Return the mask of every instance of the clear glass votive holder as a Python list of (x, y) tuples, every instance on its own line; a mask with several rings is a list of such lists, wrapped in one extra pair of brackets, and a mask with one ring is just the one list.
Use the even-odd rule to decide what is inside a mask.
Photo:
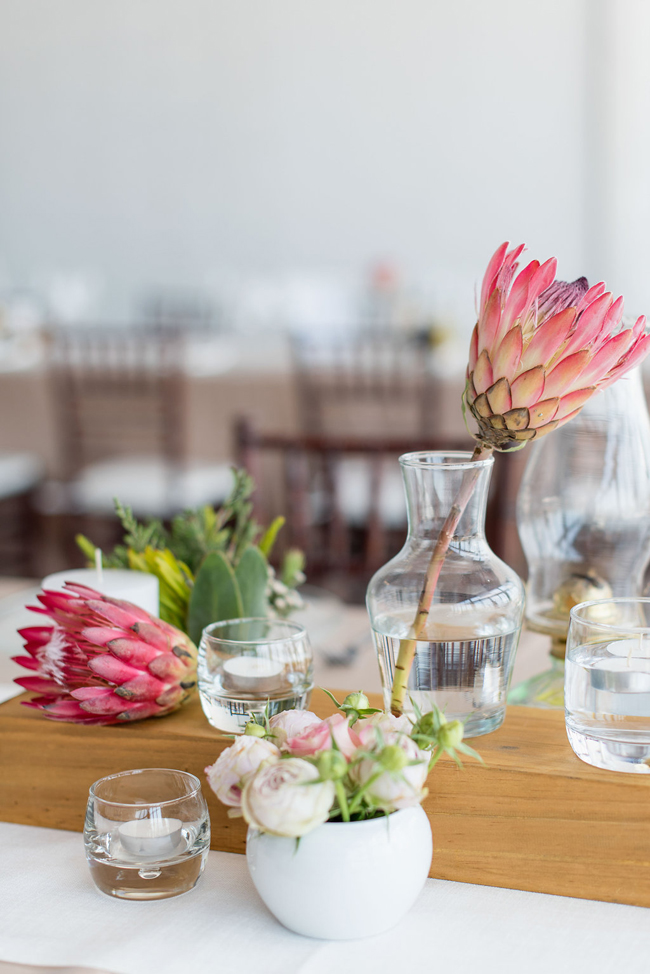
[(581, 603), (571, 610), (567, 642), (565, 677), (565, 714), (568, 739), (576, 755), (588, 764), (607, 770), (641, 773), (649, 773), (650, 749), (650, 598), (612, 598)]
[(210, 819), (198, 777), (179, 770), (151, 768), (126, 771), (100, 779), (91, 786), (84, 825), (84, 840), (86, 855), (94, 883), (103, 892), (116, 897), (139, 900), (164, 898), (181, 894), (195, 886), (203, 870), (210, 846)]
[(269, 717), (286, 709), (302, 709), (307, 707), (313, 686), (313, 656), (307, 633), (303, 627), (293, 622), (252, 617), (214, 623), (204, 628), (198, 651), (198, 684), (201, 703), (206, 717), (212, 726), (225, 733), (242, 734), (251, 715), (262, 715), (268, 707)]

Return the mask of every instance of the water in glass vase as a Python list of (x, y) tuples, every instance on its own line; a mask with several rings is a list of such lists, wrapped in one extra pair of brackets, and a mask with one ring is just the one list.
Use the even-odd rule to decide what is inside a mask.
[(650, 659), (646, 653), (638, 653), (638, 641), (634, 639), (614, 640), (608, 646), (589, 644), (568, 648), (566, 660), (565, 704), (567, 735), (576, 754), (588, 763), (609, 770), (649, 773), (650, 755)]
[[(367, 604), (382, 676), (385, 705), (390, 708), (393, 679), (401, 641), (408, 638), (417, 619), (417, 648), (405, 689), (399, 681), (395, 690), (396, 706), (408, 713), (414, 701), (422, 711), (430, 711), (435, 703), (449, 718), (463, 720), (468, 737), (486, 734), (500, 726), (505, 716), (505, 704), (523, 612), (525, 588), (516, 574), (489, 549), (484, 532), (488, 485), (494, 457), (475, 459), (472, 454), (423, 452), (400, 457), (408, 504), (409, 532), (402, 550), (374, 574), (367, 590)], [(438, 545), (448, 529), (450, 512), (458, 509), (458, 497), (465, 497), (464, 507), (442, 557)], [(410, 663), (405, 657), (404, 672)]]
[[(435, 703), (449, 720), (458, 719), (465, 722), (465, 735), (470, 738), (496, 730), (504, 720), (508, 677), (511, 671), (519, 635), (519, 628), (499, 632), (499, 624), (504, 619), (495, 615), (491, 625), (477, 626), (474, 633), (469, 633), (460, 626), (440, 624), (440, 613), (435, 628), (436, 639), (418, 639), (404, 711), (413, 711), (413, 702), (423, 712), (430, 711)], [(379, 619), (373, 633), (381, 673), (385, 705), (389, 710), (395, 663), (399, 652), (400, 640), (408, 633), (408, 625), (395, 626), (395, 620)]]

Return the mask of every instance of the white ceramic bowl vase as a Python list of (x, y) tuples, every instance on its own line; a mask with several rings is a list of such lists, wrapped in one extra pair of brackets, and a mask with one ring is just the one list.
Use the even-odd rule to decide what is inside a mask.
[(302, 935), (321, 939), (346, 940), (377, 935), (395, 926), (409, 910), (419, 895), (427, 877), (432, 858), (432, 839), (429, 821), (420, 805), (376, 819), (349, 823), (326, 823), (299, 839), (277, 837), (249, 827), (247, 838), (247, 862), (255, 887), (267, 907), (284, 926)]

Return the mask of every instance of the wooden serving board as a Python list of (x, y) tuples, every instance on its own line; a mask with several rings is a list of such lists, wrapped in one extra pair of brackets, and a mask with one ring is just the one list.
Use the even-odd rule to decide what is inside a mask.
[[(485, 768), (468, 759), (462, 772), (445, 757), (429, 778), (430, 794), (423, 804), (432, 824), (434, 851), (430, 876), (444, 879), (640, 905), (650, 907), (650, 777), (599, 771), (577, 760), (566, 739), (563, 712), (511, 706), (502, 729), (473, 742), (486, 762)], [(211, 815), (213, 849), (243, 853), (246, 827), (242, 819), (231, 819), (208, 787), (203, 771), (232, 740), (222, 737), (206, 722), (197, 699), (172, 716), (118, 727), (87, 727), (51, 722), (16, 698), (0, 706), (0, 820), (81, 832), (89, 785), (104, 775), (139, 767), (170, 767), (189, 771), (201, 778)], [(333, 712), (333, 704), (318, 690), (312, 700), (312, 708), (323, 717)]]

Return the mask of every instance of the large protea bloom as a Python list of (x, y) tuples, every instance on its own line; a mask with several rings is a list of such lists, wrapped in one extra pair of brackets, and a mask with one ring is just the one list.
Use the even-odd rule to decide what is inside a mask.
[(33, 671), (35, 675), (15, 679), (17, 684), (40, 695), (26, 704), (42, 710), (49, 718), (87, 724), (114, 724), (168, 714), (186, 701), (196, 684), (196, 648), (185, 634), (129, 602), (109, 598), (83, 585), (68, 583), (64, 592), (45, 591), (37, 597), (43, 606), (29, 608), (52, 618), (53, 626), (31, 627), (21, 630), (28, 656), (15, 658), (16, 662)]
[(472, 336), (464, 401), (480, 427), (476, 439), (501, 451), (520, 447), (527, 441), (545, 434), (569, 421), (597, 390), (604, 388), (642, 360), (650, 348), (650, 336), (644, 334), (646, 320), (642, 315), (631, 328), (622, 328), (623, 298), (615, 299), (602, 282), (590, 288), (584, 276), (571, 284), (555, 281), (556, 261), (553, 257), (542, 264), (534, 259), (515, 277), (523, 244), (508, 252), (508, 243), (503, 243), (493, 255), (483, 279), (478, 320)]

